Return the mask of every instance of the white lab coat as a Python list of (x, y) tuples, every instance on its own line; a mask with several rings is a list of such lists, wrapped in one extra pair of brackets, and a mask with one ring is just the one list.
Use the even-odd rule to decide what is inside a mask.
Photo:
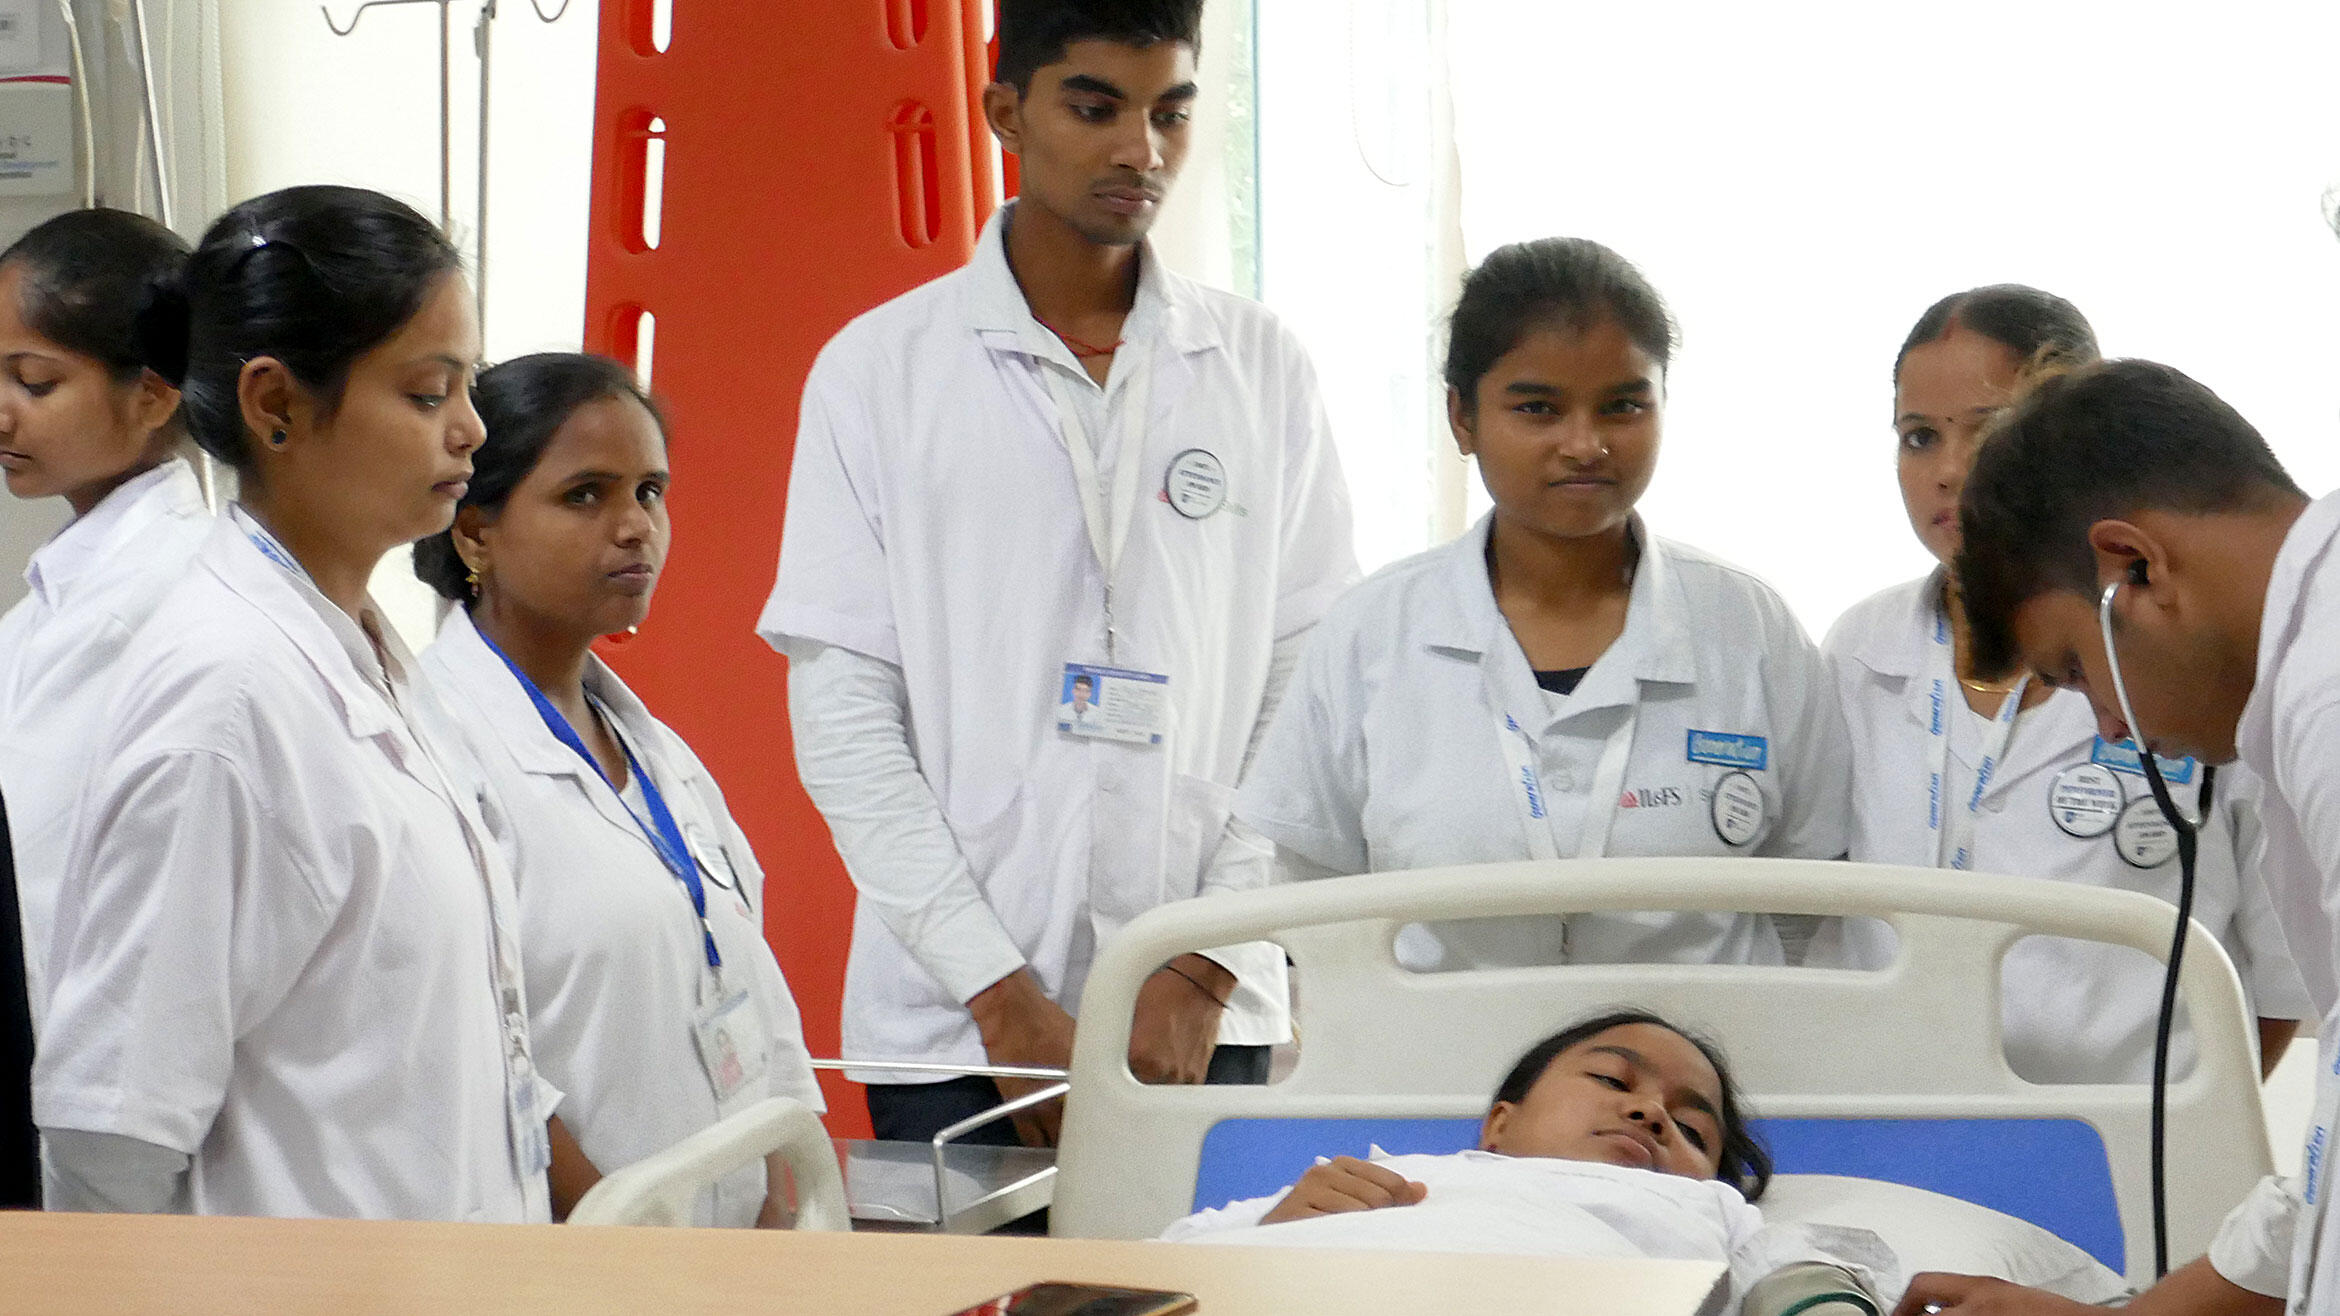
[(530, 1063), (509, 879), (473, 806), (478, 777), (426, 693), (406, 680), (412, 661), (387, 625), (376, 625), (381, 652), (239, 513), (218, 522), (190, 570), (122, 655), (118, 721), (77, 809), (67, 884), (57, 914), (49, 1021), (35, 1067), (35, 1121), (44, 1129), (121, 1135), (192, 1156), (184, 1209), (210, 1214), (526, 1221), (547, 1220), (542, 1124), (554, 1099)]
[[(565, 1097), (557, 1113), (595, 1167), (610, 1173), (666, 1148), (765, 1096), (787, 1096), (822, 1110), (795, 1002), (763, 935), (764, 875), (712, 777), (682, 739), (652, 716), (608, 666), (589, 656), (586, 686), (660, 790), (701, 871), (710, 926), (722, 961), (720, 997), (745, 991), (755, 1025), (731, 1034), (762, 1074), (720, 1106), (694, 1039), (694, 1021), (711, 989), (701, 925), (686, 891), (661, 861), (634, 817), (592, 766), (554, 736), (518, 681), (458, 607), (420, 660), (426, 680), (464, 726), (500, 810), (499, 833), (518, 889), (529, 1008), (538, 1065)], [(752, 1226), (763, 1203), (766, 1181), (759, 1161), (702, 1193), (694, 1211), (698, 1225)]]
[[(907, 689), (910, 748), (967, 866), (922, 873), (840, 844), (859, 891), (841, 1026), (847, 1055), (980, 1064), (986, 1057), (964, 1000), (1025, 963), (1057, 1002), (1076, 1011), (1097, 945), (1139, 912), (1225, 884), (1265, 882), (1265, 864), (1212, 867), (1244, 756), (1267, 701), (1273, 647), (1301, 635), (1355, 576), (1347, 502), (1310, 366), (1297, 341), (1260, 305), (1183, 280), (1144, 252), (1136, 302), (1103, 397), (1065, 347), (1035, 322), (1005, 262), (1003, 219), (995, 216), (969, 265), (860, 316), (825, 347), (806, 385), (777, 581), (757, 629), (769, 642), (839, 647), (898, 667)], [(1169, 728), (1159, 747), (1072, 738), (1055, 726), (1067, 661), (1168, 674)], [(1092, 545), (1048, 378), (1051, 371), (1086, 410), (1105, 491), (1123, 461), (1143, 463), (1116, 582), (1110, 653), (1103, 573)], [(1248, 987), (1222, 1024), (1221, 1042), (1269, 1042), (1286, 1034), (1281, 955), (1270, 949), (1233, 967)], [(1226, 506), (1192, 520), (1167, 500), (1172, 460), (1199, 447), (1224, 465)], [(1118, 421), (1148, 360), (1145, 422), (1131, 441)]]
[[(1942, 794), (1947, 811), (1966, 809), (1989, 724), (1966, 704), (1935, 635), (1940, 584), (1938, 574), (1885, 590), (1847, 611), (1823, 644), (1852, 745), (1850, 854), (1854, 861), (1934, 868), (1940, 861), (1939, 835), (1929, 826), (1934, 681), (1945, 681), (1949, 757)], [(2002, 1001), (2006, 1052), (2016, 1073), (2035, 1082), (2148, 1082), (2164, 970), (2159, 960), (2135, 950), (2067, 939), (2035, 937), (2019, 941), (2007, 954)], [(2138, 869), (2119, 856), (2111, 833), (2082, 840), (2055, 825), (2048, 798), (2058, 775), (2089, 762), (2098, 743), (2093, 712), (2085, 696), (2067, 690), (2018, 716), (1974, 817), (1971, 869), (2143, 892), (2175, 903), (2181, 870), (2174, 857), (2153, 869)], [(2260, 784), (2246, 768), (2221, 767), (2200, 844), (2194, 918), (2220, 940), (2242, 979), (2250, 1008), (2263, 1018), (2315, 1018), (2251, 856), (2257, 845)], [(1813, 947), (1813, 962), (1880, 968), (1892, 958), (1891, 935), (1880, 922), (1856, 919), (1824, 931)], [(2173, 1038), (2172, 1074), (2184, 1074), (2193, 1054), (2190, 1033)], [(2198, 770), (2191, 783), (2171, 785), (2179, 807), (2195, 811), (2202, 781)], [(2128, 800), (2148, 795), (2144, 777), (2115, 771)]]
[[(1843, 801), (1849, 757), (1817, 652), (1780, 599), (1756, 578), (1690, 548), (1634, 530), (1643, 545), (1623, 631), (1567, 697), (1542, 691), (1495, 601), (1484, 561), (1492, 515), (1458, 540), (1384, 569), (1343, 599), (1318, 627), (1239, 796), (1239, 816), (1306, 864), (1335, 875), (1580, 854), (1586, 824), (1610, 826), (1606, 856), (1785, 856), (1833, 858), (1844, 852)], [(1782, 948), (1755, 888), (1742, 915), (1676, 913), (1585, 915), (1561, 920), (1512, 918), (1445, 922), (1400, 938), (1400, 957), (1416, 968), (1625, 961), (1779, 963)], [(1767, 765), (1750, 773), (1763, 799), (1761, 827), (1744, 845), (1728, 844), (1713, 821), (1712, 793), (1732, 769), (1688, 757), (1692, 731), (1765, 738)], [(1502, 740), (1507, 716), (1532, 735), (1549, 839), (1538, 839)], [(1618, 793), (1594, 799), (1604, 752), (1630, 716), (1636, 719)]]
[(185, 570), (212, 523), (193, 470), (186, 462), (172, 460), (125, 483), (34, 553), (25, 574), (30, 594), (0, 618), (0, 793), (4, 793), (14, 851), (29, 996), (37, 1031), (47, 994), (44, 965), (65, 862), (73, 806), (94, 754), (117, 720), (112, 690), (119, 658), (135, 632)]
[(2299, 1178), (2265, 1186), (2234, 1213), (2210, 1255), (2223, 1276), (2258, 1293), (2278, 1294), (2272, 1280), (2287, 1271), (2292, 1309), (2328, 1316), (2340, 1309), (2340, 1214), (2330, 1210), (2334, 1132), (2340, 1124), (2340, 941), (2340, 780), (2340, 556), (2340, 494), (2315, 502), (2286, 535), (2268, 584), (2257, 651), (2256, 681), (2237, 728), (2238, 758), (2264, 780), (2262, 868), (2281, 927), (2320, 1021), (2317, 1095)]

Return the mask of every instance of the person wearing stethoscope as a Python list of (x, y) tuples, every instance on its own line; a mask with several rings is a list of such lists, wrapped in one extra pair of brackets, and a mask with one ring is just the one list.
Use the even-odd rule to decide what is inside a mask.
[[(2311, 498), (2283, 468), (2257, 429), (2209, 389), (2174, 368), (2147, 361), (2115, 359), (2044, 380), (2017, 403), (1979, 451), (1961, 498), (1961, 547), (1955, 568), (1968, 616), (1971, 664), (1982, 679), (2020, 672), (2086, 696), (2107, 739), (2139, 739), (2159, 755), (2248, 765), (2259, 779), (2260, 870), (2320, 1023), (2316, 1099), (2297, 1174), (2269, 1177), (2229, 1214), (2205, 1256), (2176, 1270), (2127, 1309), (2167, 1316), (2327, 1316), (2340, 1311), (2340, 1212), (2331, 1210), (2340, 1109), (2340, 723), (2340, 497)], [(1930, 1273), (1914, 1276), (1897, 1316), (1943, 1311), (1980, 1316), (2083, 1316), (2090, 1309), (1993, 1279)]]
[[(1446, 368), (1450, 425), (1462, 453), (1477, 458), (1494, 511), (1460, 540), (1389, 567), (1357, 588), (1321, 623), (1238, 797), (1238, 815), (1276, 843), (1286, 875), (1314, 876), (1505, 860), (1673, 855), (1838, 857), (1848, 756), (1817, 652), (1778, 596), (1755, 578), (1696, 550), (1650, 535), (1633, 509), (1655, 470), (1673, 323), (1658, 293), (1617, 253), (1584, 239), (1548, 239), (1500, 248), (1468, 276), (1453, 316)], [(1418, 969), (1557, 962), (1781, 962), (1781, 936), (1767, 915), (1658, 912), (1456, 922), (1405, 930), (1399, 957)]]
[[(1901, 493), (1915, 533), (1944, 568), (1877, 594), (1848, 611), (1823, 643), (1854, 749), (1849, 857), (1856, 861), (2007, 873), (2142, 892), (2175, 901), (2179, 878), (2176, 837), (2148, 793), (2134, 748), (2102, 740), (2086, 700), (2030, 680), (1988, 688), (1964, 679), (1965, 619), (1946, 569), (1959, 547), (1958, 501), (1980, 437), (2034, 365), (2096, 359), (2093, 329), (2069, 301), (2029, 287), (1999, 284), (1952, 295), (1929, 307), (1909, 334), (1894, 368)], [(2035, 936), (2013, 946), (2004, 961), (2003, 995), (2005, 1052), (2015, 1073), (2035, 1082), (2148, 1082), (2164, 972), (2159, 961), (2129, 948)], [(2253, 864), (2259, 784), (2244, 768), (2219, 768), (2214, 779), (2192, 759), (2161, 765), (2181, 807), (2198, 814), (2208, 784), (2194, 916), (2223, 943), (2258, 1016), (2263, 1066), (2271, 1071), (2310, 1005)], [(1817, 962), (1876, 967), (1892, 961), (1891, 933), (1873, 920), (1853, 920), (1824, 928), (1812, 951)], [(2172, 1075), (2184, 1074), (2191, 1043), (2181, 1029), (2173, 1050)]]
[[(662, 1150), (767, 1096), (787, 1096), (822, 1110), (792, 995), (762, 931), (763, 875), (706, 767), (589, 649), (602, 636), (627, 632), (645, 619), (670, 538), (664, 422), (623, 365), (593, 356), (543, 353), (483, 371), (474, 394), (487, 435), (452, 529), (417, 545), (416, 574), (460, 605), (421, 660), (425, 675), (466, 726), (485, 771), (494, 826), (513, 863), (538, 1064), (564, 1095), (550, 1124), (552, 1209), (562, 1218), (598, 1177)], [(784, 1194), (769, 1194), (765, 1166), (753, 1163), (699, 1194), (696, 1224), (740, 1226), (784, 1220)]]

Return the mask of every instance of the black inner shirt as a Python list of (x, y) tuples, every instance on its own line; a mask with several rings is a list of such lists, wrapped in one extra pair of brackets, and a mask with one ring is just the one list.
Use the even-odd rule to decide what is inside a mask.
[(1545, 691), (1564, 696), (1572, 694), (1589, 670), (1589, 666), (1568, 669), (1541, 671), (1534, 672), (1537, 683)]

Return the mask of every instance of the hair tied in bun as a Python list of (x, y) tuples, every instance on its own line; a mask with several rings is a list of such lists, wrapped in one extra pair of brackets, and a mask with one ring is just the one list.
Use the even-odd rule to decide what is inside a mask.
[(147, 367), (177, 388), (187, 376), (192, 310), (181, 278), (170, 275), (148, 281), (144, 301), (136, 315), (134, 331), (141, 357)]

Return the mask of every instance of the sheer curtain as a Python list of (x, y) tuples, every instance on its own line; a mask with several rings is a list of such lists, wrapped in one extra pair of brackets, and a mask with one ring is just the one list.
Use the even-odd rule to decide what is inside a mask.
[(2168, 360), (2217, 389), (2253, 420), (2311, 492), (2340, 485), (2340, 450), (2331, 441), (2340, 368), (2340, 244), (2322, 222), (2318, 200), (2340, 175), (2340, 120), (2329, 103), (2340, 8), (2319, 0), (2200, 5), (2074, 0), (2043, 6), (1984, 0), (1953, 8), (1800, 0), (1747, 6), (1680, 0), (1603, 7), (1534, 0), (1354, 0), (1343, 6), (1259, 5), (1258, 163), (1260, 291), (1312, 349), (1357, 500), (1359, 552), (1369, 568), (1453, 535), (1485, 502), (1476, 477), (1453, 459), (1439, 411), (1440, 326), (1463, 266), (1504, 242), (1559, 233), (1598, 238), (1640, 263), (1673, 304), (1686, 333), (1672, 382), (1666, 454), (1644, 507), (1655, 529), (1746, 564), (1776, 583), (1816, 634), (1862, 596), (1927, 569), (1893, 486), (1889, 366), (1906, 328), (1934, 298), (1983, 282), (2026, 281), (2071, 297), (2092, 317), (2109, 352)]
[(1893, 484), (1890, 365), (1903, 334), (1931, 300), (1975, 284), (2020, 280), (2069, 296), (2090, 316), (2108, 353), (2159, 358), (2197, 376), (2251, 418), (2311, 493), (2340, 484), (2332, 424), (2340, 381), (2340, 243), (2322, 221), (2319, 199), (2340, 172), (2340, 126), (2330, 100), (2340, 9), (2327, 3), (2235, 3), (2217, 7), (2101, 0), (1921, 7), (1807, 0), (1740, 6), (1673, 0), (1604, 7), (1522, 0), (1453, 0), (1450, 49), (1464, 247), (1473, 260), (1506, 241), (1560, 233), (1598, 238), (1637, 262), (1670, 300), (1685, 330), (1671, 385), (1665, 454), (1644, 507), (1653, 528), (1744, 564), (1774, 581), (1816, 635), (1857, 599), (1927, 568)]
[(1463, 471), (1447, 440), (1435, 363), (1444, 342), (1435, 322), (1451, 299), (1460, 268), (1450, 123), (1438, 50), (1442, 24), (1435, 0), (1360, 0), (1337, 6), (1283, 2), (1257, 5), (1257, 166), (1259, 294), (1306, 344), (1315, 364), (1354, 503), (1359, 557), (1368, 571), (1459, 531)]

